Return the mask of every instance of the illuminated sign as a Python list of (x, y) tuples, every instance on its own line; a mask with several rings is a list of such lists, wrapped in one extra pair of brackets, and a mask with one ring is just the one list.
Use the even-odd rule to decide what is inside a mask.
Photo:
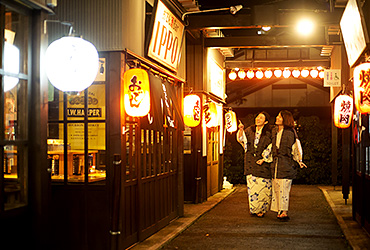
[(162, 3), (162, 1), (158, 0), (153, 29), (148, 51), (148, 56), (171, 69), (172, 70), (177, 71), (177, 69), (180, 57), (180, 52), (184, 26), (180, 20)]
[(364, 63), (354, 68), (353, 78), (354, 86), (354, 95), (355, 105), (357, 109), (360, 113), (369, 113), (370, 111), (370, 63)]
[(340, 22), (340, 26), (347, 54), (348, 60), (349, 65), (352, 67), (356, 62), (366, 47), (366, 41), (365, 30), (363, 26), (362, 21), (360, 10), (358, 7), (356, 0), (348, 0), (346, 7), (344, 11)]

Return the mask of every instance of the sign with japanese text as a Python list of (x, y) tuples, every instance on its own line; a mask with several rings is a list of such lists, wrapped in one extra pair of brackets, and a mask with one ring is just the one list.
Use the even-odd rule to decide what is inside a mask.
[(205, 103), (203, 107), (204, 117), (204, 121), (206, 125), (208, 128), (217, 126), (217, 111), (216, 106), (214, 102), (210, 101), (210, 102)]
[(174, 71), (177, 71), (178, 65), (180, 58), (180, 53), (183, 34), (184, 30), (184, 26), (180, 19), (175, 16), (166, 6), (162, 1), (158, 0), (157, 5), (151, 38), (148, 50), (148, 56), (169, 68)]
[(369, 113), (370, 111), (370, 63), (364, 63), (354, 68), (353, 76), (354, 90), (354, 95), (355, 105), (357, 109), (360, 113)]
[(347, 95), (340, 95), (335, 99), (334, 110), (334, 123), (336, 127), (341, 128), (348, 128), (351, 124), (352, 117), (353, 113), (353, 98)]
[(324, 87), (341, 87), (341, 70), (339, 69), (331, 69), (327, 70), (324, 70)]
[(237, 131), (237, 123), (236, 116), (235, 112), (234, 112), (230, 110), (230, 111), (225, 114), (225, 116), (226, 130), (231, 133)]

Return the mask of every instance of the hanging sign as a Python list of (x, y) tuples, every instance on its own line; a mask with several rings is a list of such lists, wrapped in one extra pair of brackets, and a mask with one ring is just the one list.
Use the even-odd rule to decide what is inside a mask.
[(354, 95), (355, 105), (357, 109), (361, 113), (369, 113), (370, 111), (370, 63), (364, 63), (354, 68), (353, 78), (354, 88)]
[(323, 86), (326, 87), (341, 87), (341, 70), (339, 69), (332, 69), (328, 70), (324, 70), (324, 82)]
[(148, 56), (171, 69), (172, 70), (177, 71), (180, 55), (181, 44), (183, 37), (184, 26), (180, 19), (171, 12), (162, 1), (158, 0), (157, 5), (151, 38), (148, 50)]
[(230, 110), (230, 111), (225, 114), (225, 116), (226, 130), (231, 133), (237, 131), (237, 123), (236, 116), (235, 112), (234, 112)]
[(335, 99), (334, 110), (334, 123), (336, 127), (341, 128), (348, 128), (351, 124), (352, 117), (353, 113), (353, 98), (347, 95), (340, 95)]
[(200, 97), (194, 94), (190, 94), (184, 97), (184, 122), (187, 126), (191, 127), (195, 127), (199, 125), (200, 123), (201, 115), (201, 104)]
[(145, 116), (149, 113), (150, 109), (150, 92), (149, 77), (147, 72), (143, 69), (135, 68), (136, 69), (131, 69), (125, 72), (123, 77), (124, 83), (124, 107), (127, 115), (135, 117), (140, 117)]
[(211, 127), (215, 127), (217, 124), (217, 111), (215, 103), (211, 102), (207, 102), (203, 107), (204, 113), (204, 118), (206, 126), (206, 127), (210, 128)]

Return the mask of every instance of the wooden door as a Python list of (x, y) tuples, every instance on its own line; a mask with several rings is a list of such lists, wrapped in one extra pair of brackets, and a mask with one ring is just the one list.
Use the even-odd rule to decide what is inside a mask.
[(219, 127), (217, 127), (213, 128), (207, 129), (207, 197), (208, 197), (218, 192), (219, 167)]

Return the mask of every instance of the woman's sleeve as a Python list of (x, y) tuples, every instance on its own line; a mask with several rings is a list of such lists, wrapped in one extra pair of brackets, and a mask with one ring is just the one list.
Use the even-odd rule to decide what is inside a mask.
[(272, 143), (270, 143), (267, 147), (262, 153), (263, 160), (268, 163), (271, 163), (273, 161), (272, 152), (271, 153), (272, 149)]
[[(241, 134), (241, 136), (239, 132), (238, 130), (237, 136), (237, 140), (243, 147), (245, 152), (247, 152), (247, 138), (244, 131)], [(239, 134), (240, 136), (238, 136)]]
[(302, 160), (303, 158), (303, 152), (301, 144), (299, 139), (297, 138), (295, 142), (292, 147), (292, 151), (293, 159), (294, 160), (298, 162)]

